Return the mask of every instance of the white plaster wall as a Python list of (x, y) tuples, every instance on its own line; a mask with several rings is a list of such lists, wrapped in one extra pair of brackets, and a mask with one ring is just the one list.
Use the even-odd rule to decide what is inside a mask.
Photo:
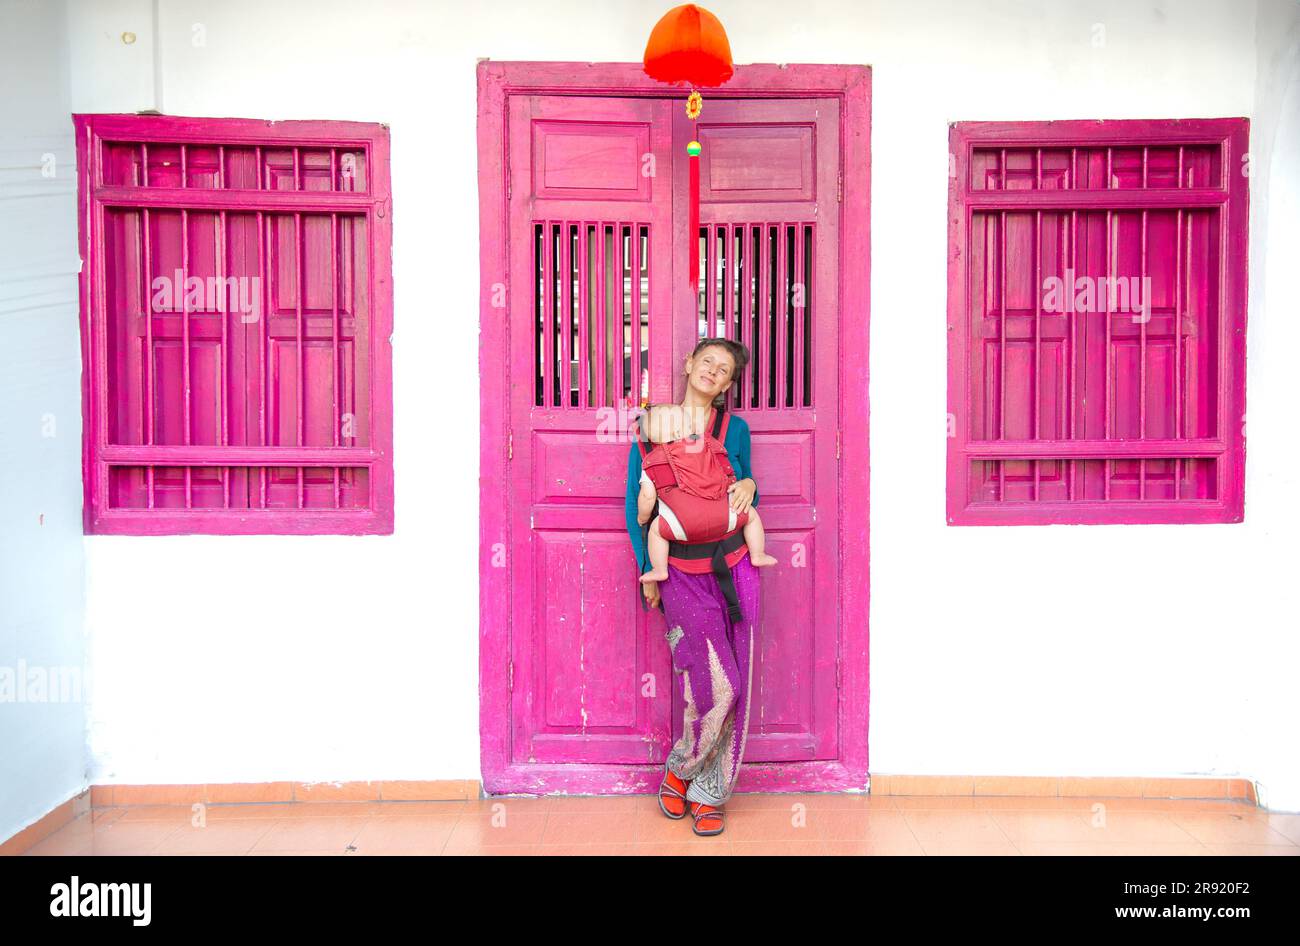
[[(1292, 428), (1295, 372), (1285, 363), (1300, 347), (1293, 310), (1296, 237), (1295, 5), (1288, 2), (1031, 2), (1027, 0), (807, 1), (713, 0), (739, 61), (871, 63), (873, 72), (871, 769), (875, 772), (1255, 777), (1276, 807), (1300, 809), (1300, 767), (1294, 753), (1296, 638), (1297, 439)], [(94, 537), (88, 541), (88, 627), (97, 686), (89, 722), (96, 782), (153, 782), (478, 777), (477, 560), (434, 536), (477, 535), (477, 231), (474, 68), (476, 58), (635, 61), (664, 3), (276, 2), (164, 0), (155, 32), (149, 2), (70, 3), (73, 111), (131, 110), (156, 106), (179, 115), (378, 120), (391, 124), (394, 205), (396, 534), (390, 537)], [(1235, 526), (954, 528), (944, 526), (945, 298), (947, 124), (955, 120), (1251, 116), (1255, 123), (1249, 375), (1250, 428), (1246, 523)], [(449, 468), (427, 436), (441, 411), (467, 463)], [(146, 56), (115, 39), (126, 28), (159, 45)]]
[[(81, 427), (74, 144), (70, 120), (63, 4), (5, 0), (0, 5), (0, 842), (85, 789), (87, 767), (84, 556), (81, 511)], [(38, 689), (42, 681), (67, 681), (69, 688)]]

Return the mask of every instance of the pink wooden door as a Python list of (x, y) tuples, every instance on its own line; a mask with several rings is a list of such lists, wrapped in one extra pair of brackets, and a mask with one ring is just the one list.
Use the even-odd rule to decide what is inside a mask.
[(686, 287), (686, 143), (694, 134), (678, 99), (514, 95), (507, 116), (509, 247), (509, 481), (511, 537), (509, 769), (492, 791), (635, 791), (647, 788), (676, 736), (682, 708), (672, 705), (672, 672), (662, 613), (638, 607), (633, 560), (624, 523), (627, 399), (679, 400), (681, 360), (702, 334), (725, 334), (744, 342), (754, 355), (734, 408), (748, 419), (770, 548), (783, 563), (764, 574), (764, 606), (747, 761), (790, 763), (834, 760), (838, 745), (837, 426), (838, 102), (818, 99), (709, 101), (697, 132), (704, 145), (701, 196), (702, 291), (697, 301)]

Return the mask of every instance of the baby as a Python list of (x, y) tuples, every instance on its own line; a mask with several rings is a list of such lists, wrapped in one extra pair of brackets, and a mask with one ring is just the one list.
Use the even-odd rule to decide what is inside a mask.
[[(641, 576), (641, 582), (663, 581), (668, 579), (669, 540), (660, 533), (660, 516), (651, 521), (647, 542), (647, 549), (652, 569)], [(752, 505), (748, 510), (748, 519), (742, 530), (752, 564), (759, 568), (777, 564), (777, 559), (765, 553), (765, 534), (759, 515)], [(649, 476), (643, 469), (640, 481), (641, 485), (638, 497), (638, 523), (644, 524), (653, 511), (658, 492)], [(730, 504), (732, 497), (728, 494), (719, 499), (719, 503)]]

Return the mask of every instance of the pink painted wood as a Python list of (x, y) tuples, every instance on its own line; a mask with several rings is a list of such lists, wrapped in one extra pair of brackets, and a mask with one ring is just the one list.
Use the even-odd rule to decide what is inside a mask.
[(984, 524), (1237, 522), (1243, 519), (1247, 225), (1247, 119), (1165, 121), (956, 123), (950, 134), (948, 524)]
[(231, 533), (392, 533), (393, 524), (391, 397), (391, 215), (387, 129), (381, 125), (344, 122), (295, 122), (112, 115), (74, 115), (78, 138), (83, 351), (85, 531), (118, 534)]
[[(760, 367), (747, 381), (755, 467), (772, 544), (788, 562), (802, 543), (808, 566), (765, 581), (762, 671), (755, 670), (758, 703), (741, 790), (862, 789), (867, 783), (867, 391), (869, 71), (863, 67), (741, 66), (726, 95), (709, 98), (700, 135), (715, 135), (716, 167), (704, 170), (702, 221), (710, 236), (701, 308), (685, 286), (686, 211), (682, 129), (675, 115), (683, 103), (631, 64), (485, 63), (479, 66), (482, 435), (481, 726), (484, 782), (490, 792), (641, 792), (655, 789), (679, 708), (670, 712), (671, 670), (660, 614), (636, 606), (634, 566), (622, 519), (627, 439), (605, 442), (593, 434), (625, 394), (636, 398), (643, 363), (652, 401), (680, 398), (674, 375), (710, 315), (753, 349), (744, 313), (769, 294), (768, 336), (756, 336), (783, 368)], [(771, 318), (790, 319), (791, 333), (770, 331)], [(762, 279), (746, 279), (760, 260), (768, 271)], [(805, 293), (784, 295), (802, 275)], [(851, 241), (856, 251), (842, 260), (838, 247)], [(645, 680), (656, 680), (657, 696), (646, 698)]]

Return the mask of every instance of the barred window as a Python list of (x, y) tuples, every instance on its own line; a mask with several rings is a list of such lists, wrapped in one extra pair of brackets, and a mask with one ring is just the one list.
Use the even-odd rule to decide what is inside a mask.
[(83, 356), (85, 528), (88, 533), (135, 534), (216, 533), (391, 533), (393, 514), (391, 403), (391, 236), (387, 130), (381, 125), (337, 122), (275, 122), (147, 116), (75, 115), (78, 142)]
[(1243, 518), (1248, 123), (1246, 119), (1175, 121), (957, 123), (951, 128), (950, 153), (948, 523), (953, 524), (1236, 522)]

